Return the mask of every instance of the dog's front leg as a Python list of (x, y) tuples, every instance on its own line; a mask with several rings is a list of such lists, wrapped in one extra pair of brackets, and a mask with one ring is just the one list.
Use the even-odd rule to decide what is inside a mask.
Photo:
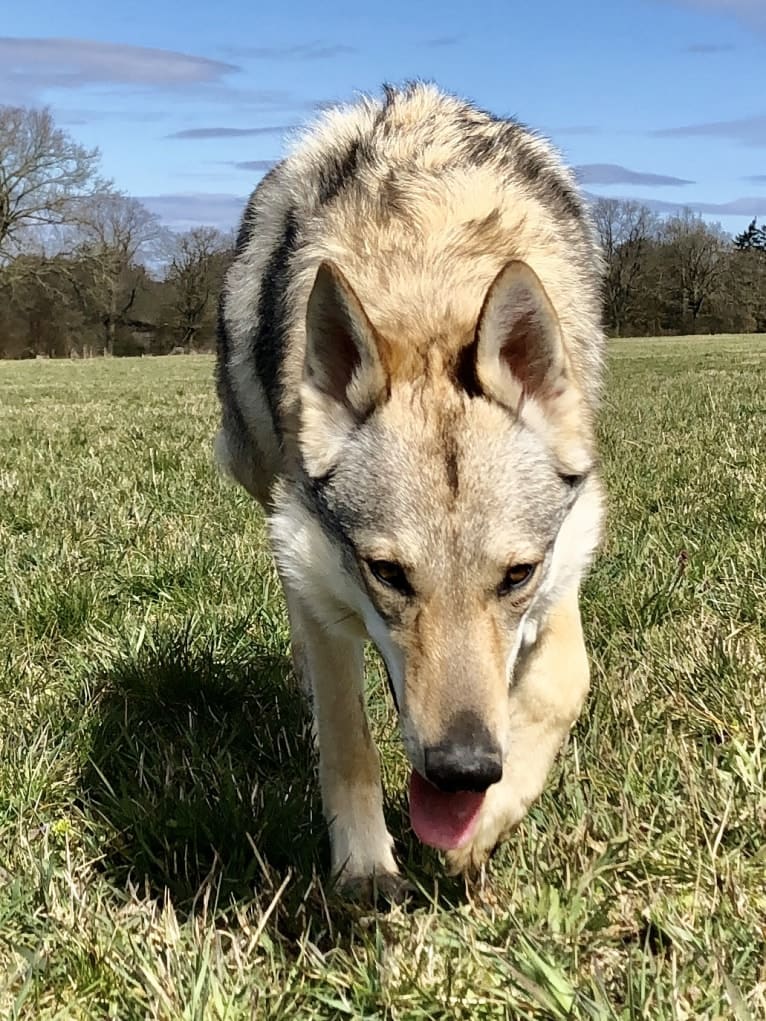
[(489, 789), (482, 809), (478, 828), (470, 844), (447, 855), (450, 871), (456, 872), (480, 866), (498, 842), (507, 837), (523, 818), (542, 790), (556, 755), (579, 714), (589, 687), (589, 666), (583, 636), (576, 590), (549, 613), (535, 645), (519, 663), (509, 698), (510, 722), (510, 738), (501, 781)]
[(332, 869), (343, 889), (353, 895), (365, 896), (377, 889), (386, 897), (397, 898), (405, 891), (392, 852), (392, 839), (385, 825), (379, 756), (369, 730), (364, 701), (363, 641), (329, 631), (318, 624), (305, 609), (291, 600), (291, 621), (293, 628), (300, 627), (300, 635), (292, 637), (302, 649), (312, 688), (320, 762), (319, 771), (324, 813), (329, 825)]

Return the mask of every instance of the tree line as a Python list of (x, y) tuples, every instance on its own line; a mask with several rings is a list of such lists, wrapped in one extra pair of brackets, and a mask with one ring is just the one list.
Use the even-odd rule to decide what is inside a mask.
[[(49, 110), (0, 106), (0, 358), (154, 354), (210, 350), (214, 346), (217, 298), (233, 251), (233, 235), (204, 226), (180, 234), (167, 229), (141, 202), (121, 192), (101, 176), (99, 151), (81, 146), (57, 126)], [(766, 230), (755, 221), (734, 239), (690, 211), (659, 218), (638, 202), (601, 198), (593, 202), (593, 214), (605, 257), (604, 312), (609, 333), (626, 336), (696, 333), (766, 331)]]
[(214, 345), (217, 298), (233, 248), (232, 235), (202, 226), (179, 234), (168, 230), (140, 201), (120, 192), (100, 175), (98, 150), (84, 148), (56, 126), (50, 111), (0, 106), (0, 358), (149, 354), (210, 349)]
[(600, 198), (594, 202), (592, 209), (606, 264), (604, 287), (604, 316), (609, 333), (618, 336), (647, 336), (725, 332), (742, 333), (766, 331), (766, 230), (753, 219), (747, 229), (732, 239), (718, 225), (708, 223), (687, 209), (673, 216), (659, 217), (637, 202)]

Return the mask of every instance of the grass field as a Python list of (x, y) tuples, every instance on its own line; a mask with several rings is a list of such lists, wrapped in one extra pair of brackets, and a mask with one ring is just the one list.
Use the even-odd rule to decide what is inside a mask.
[(583, 594), (586, 629), (593, 660), (593, 694), (545, 794), (479, 885), (444, 880), (438, 856), (418, 845), (408, 830), (396, 722), (374, 658), (369, 663), (371, 709), (386, 768), (387, 812), (400, 856), (422, 893), (411, 907), (378, 914), (339, 902), (323, 884), (328, 854), (302, 704), (289, 692), (288, 639), (282, 599), (255, 506), (211, 469), (209, 449), (216, 418), (208, 357), (0, 365), (0, 922), (0, 1018), (53, 1019), (431, 1018), (765, 1018), (766, 996), (766, 337), (614, 342), (601, 433), (611, 512), (606, 545)]

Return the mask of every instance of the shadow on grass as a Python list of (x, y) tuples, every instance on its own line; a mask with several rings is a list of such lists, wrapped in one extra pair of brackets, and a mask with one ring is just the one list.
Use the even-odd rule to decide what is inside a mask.
[[(309, 916), (327, 918), (325, 891), (329, 867), (329, 844), (319, 796), (308, 706), (293, 677), (288, 657), (253, 647), (241, 658), (227, 659), (210, 644), (181, 636), (159, 636), (136, 654), (125, 655), (99, 676), (100, 702), (83, 789), (83, 808), (103, 826), (102, 866), (119, 884), (131, 883), (159, 898), (169, 895), (177, 911), (192, 912), (208, 893), (219, 906), (256, 900), (265, 910), (288, 874), (292, 877), (280, 901), (281, 932), (303, 929)], [(436, 856), (410, 835), (405, 798), (396, 795), (387, 801), (388, 824), (399, 839), (399, 857), (425, 891), (432, 890), (443, 907), (463, 899), (461, 882), (446, 879)], [(329, 890), (336, 918), (344, 903)], [(341, 913), (349, 920), (358, 912), (350, 906)]]
[(105, 823), (104, 867), (117, 878), (145, 886), (157, 896), (168, 892), (176, 906), (190, 908), (206, 887), (213, 887), (221, 904), (267, 892), (277, 874), (291, 872), (310, 879), (315, 872), (324, 874), (329, 860), (316, 782), (308, 709), (292, 678), (288, 658), (256, 648), (237, 661), (222, 661), (211, 644), (193, 642), (185, 635), (163, 636), (137, 654), (119, 659), (99, 680), (102, 695), (82, 792), (86, 809)]

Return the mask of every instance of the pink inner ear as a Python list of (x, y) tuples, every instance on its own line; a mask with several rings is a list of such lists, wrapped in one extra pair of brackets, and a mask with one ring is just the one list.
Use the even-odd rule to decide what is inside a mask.
[(529, 309), (514, 320), (507, 338), (501, 347), (500, 356), (512, 373), (522, 384), (525, 393), (533, 395), (545, 388), (551, 366), (551, 353), (543, 325), (534, 309)]
[(317, 332), (315, 339), (315, 351), (321, 367), (321, 379), (316, 380), (322, 389), (337, 400), (343, 399), (350, 383), (354, 372), (361, 362), (359, 351), (350, 331), (340, 317), (332, 317)]

